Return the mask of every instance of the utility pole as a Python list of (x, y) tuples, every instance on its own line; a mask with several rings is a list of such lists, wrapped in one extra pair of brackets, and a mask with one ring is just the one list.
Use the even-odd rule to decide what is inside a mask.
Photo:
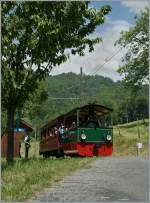
[(35, 125), (35, 150), (34, 155), (36, 158), (36, 147), (37, 135), (37, 127)]
[(80, 67), (80, 95), (81, 105), (85, 104), (84, 91), (84, 87), (85, 81), (83, 79), (83, 69), (84, 68)]
[(15, 127), (18, 133), (20, 127), (21, 117), (21, 113), (19, 109), (17, 110), (16, 121), (16, 126)]
[(142, 147), (141, 139), (139, 125), (139, 120), (137, 117), (137, 132), (138, 136), (137, 141), (138, 139), (137, 146), (137, 156), (141, 155), (140, 154), (140, 150)]
[(111, 115), (111, 126), (113, 126), (113, 117)]
[(80, 67), (80, 94), (81, 104), (83, 104), (83, 85), (82, 81), (83, 73), (83, 69), (84, 68)]
[(126, 104), (126, 114), (127, 124), (129, 122), (128, 119), (128, 104)]

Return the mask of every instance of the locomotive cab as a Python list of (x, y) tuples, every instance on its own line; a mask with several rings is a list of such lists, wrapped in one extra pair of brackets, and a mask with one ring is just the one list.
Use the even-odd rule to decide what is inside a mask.
[(68, 132), (69, 137), (68, 135), (64, 140), (64, 144), (63, 148), (65, 153), (77, 153), (82, 156), (108, 156), (112, 154), (113, 144), (113, 130), (105, 121), (104, 116), (112, 110), (106, 107), (98, 105), (92, 104), (91, 105), (87, 105), (80, 108), (75, 109), (71, 114), (66, 115), (65, 122), (69, 125), (71, 121), (76, 119), (77, 123), (77, 128)]

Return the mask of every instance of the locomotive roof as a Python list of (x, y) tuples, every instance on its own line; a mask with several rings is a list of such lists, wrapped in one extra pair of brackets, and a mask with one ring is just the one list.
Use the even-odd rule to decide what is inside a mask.
[(65, 117), (76, 116), (77, 111), (78, 109), (80, 113), (79, 113), (81, 117), (84, 116), (88, 115), (89, 113), (89, 109), (90, 107), (93, 108), (94, 112), (95, 115), (99, 117), (109, 113), (110, 112), (114, 110), (107, 107), (101, 105), (95, 104), (87, 104), (89, 105), (80, 106), (82, 107), (77, 107), (66, 113), (61, 115), (61, 116), (56, 117), (55, 119), (46, 124), (47, 125), (42, 126), (42, 129), (45, 128), (49, 127), (47, 126), (52, 126), (56, 124), (59, 120), (64, 118)]

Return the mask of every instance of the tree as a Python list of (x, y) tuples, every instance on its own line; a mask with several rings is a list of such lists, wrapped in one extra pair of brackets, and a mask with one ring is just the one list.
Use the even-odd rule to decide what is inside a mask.
[(47, 80), (45, 79), (39, 83), (38, 87), (35, 92), (32, 93), (32, 98), (28, 98), (30, 99), (26, 101), (22, 110), (22, 114), (23, 118), (29, 121), (32, 125), (33, 127), (38, 129), (40, 127), (41, 123), (38, 121), (44, 121), (44, 117), (45, 115), (48, 110), (48, 105), (46, 109), (45, 108), (44, 116), (42, 113), (41, 115), (41, 110), (45, 103), (47, 102), (48, 98), (49, 97)]
[(98, 43), (101, 39), (99, 38), (92, 39), (87, 36), (92, 33), (93, 33), (97, 25), (103, 24), (105, 20), (105, 15), (109, 13), (111, 9), (110, 6), (104, 6), (99, 10), (88, 8), (89, 2), (78, 2), (74, 1), (58, 2), (45, 2), (41, 1), (37, 2), (15, 1), (1, 2), (2, 12), (2, 87), (2, 105), (7, 109), (8, 129), (8, 145), (7, 160), (10, 164), (13, 160), (13, 147), (14, 125), (14, 116), (17, 108), (22, 108), (25, 102), (38, 86), (38, 82), (46, 77), (54, 66), (59, 65), (67, 60), (70, 54), (78, 54), (83, 57), (85, 48), (88, 46), (90, 52), (94, 51), (94, 44)]
[(150, 9), (146, 8), (145, 9), (140, 15), (136, 17), (136, 21), (134, 26), (129, 29), (129, 31), (122, 32), (122, 36), (121, 37), (115, 44), (119, 44), (127, 49), (125, 56), (122, 61), (124, 62), (123, 66), (120, 66), (118, 70), (120, 74), (124, 76), (124, 81), (127, 85), (136, 87), (140, 87), (143, 83), (148, 83), (148, 78), (149, 62), (148, 58), (149, 54), (149, 10)]

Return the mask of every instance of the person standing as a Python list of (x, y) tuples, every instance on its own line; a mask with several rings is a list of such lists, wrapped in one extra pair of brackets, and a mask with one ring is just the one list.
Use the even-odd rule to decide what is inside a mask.
[(61, 142), (62, 144), (65, 134), (65, 130), (63, 124), (61, 124), (60, 128), (59, 126), (59, 131)]
[(29, 135), (28, 136), (28, 132), (25, 136), (24, 140), (25, 146), (25, 158), (27, 159), (28, 158), (29, 148), (31, 147), (30, 142), (31, 139)]

